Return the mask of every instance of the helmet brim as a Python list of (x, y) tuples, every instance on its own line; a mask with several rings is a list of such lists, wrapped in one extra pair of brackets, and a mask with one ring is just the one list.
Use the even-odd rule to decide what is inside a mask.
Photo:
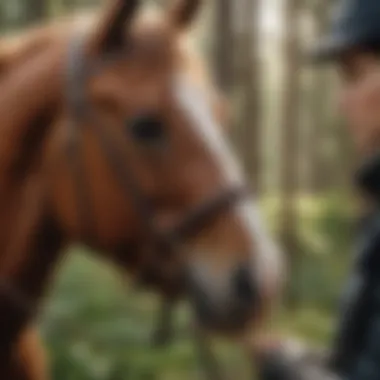
[(323, 39), (312, 48), (307, 54), (307, 60), (311, 63), (317, 64), (334, 62), (338, 60), (346, 53), (351, 50), (355, 47), (355, 41), (348, 38), (343, 38), (339, 36), (328, 36)]

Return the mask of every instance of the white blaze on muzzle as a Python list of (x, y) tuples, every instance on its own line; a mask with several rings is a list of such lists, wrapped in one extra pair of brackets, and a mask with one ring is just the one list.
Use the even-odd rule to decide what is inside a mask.
[[(175, 78), (173, 88), (174, 94), (182, 110), (186, 115), (198, 134), (213, 154), (225, 179), (227, 186), (244, 184), (244, 177), (231, 149), (228, 145), (224, 136), (222, 128), (215, 119), (212, 111), (212, 107), (204, 91), (192, 83), (190, 79), (183, 75), (179, 75)], [(234, 209), (239, 219), (243, 221), (242, 225), (245, 226), (247, 235), (251, 237), (251, 252), (252, 272), (258, 281), (258, 283), (267, 288), (274, 288), (280, 286), (283, 281), (284, 265), (283, 256), (266, 229), (256, 204), (247, 199), (237, 204)], [(221, 280), (221, 291), (226, 292), (227, 284)], [(214, 279), (209, 278), (212, 286), (215, 287)]]

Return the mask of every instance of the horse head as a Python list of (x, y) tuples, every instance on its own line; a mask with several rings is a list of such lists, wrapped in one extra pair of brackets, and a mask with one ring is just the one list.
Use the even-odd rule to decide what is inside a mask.
[(138, 0), (110, 0), (92, 25), (83, 35), (74, 35), (69, 47), (66, 75), (65, 102), (57, 119), (49, 148), (49, 181), (52, 203), (59, 222), (66, 234), (73, 240), (83, 241), (129, 269), (131, 257), (146, 251), (168, 279), (181, 285), (191, 301), (202, 326), (218, 331), (241, 331), (256, 322), (277, 288), (281, 271), (281, 261), (276, 247), (263, 227), (256, 206), (246, 191), (247, 182), (225, 137), (220, 93), (206, 72), (204, 63), (186, 48), (184, 40), (197, 15), (202, 1), (180, 0), (156, 18), (148, 18), (141, 14)]

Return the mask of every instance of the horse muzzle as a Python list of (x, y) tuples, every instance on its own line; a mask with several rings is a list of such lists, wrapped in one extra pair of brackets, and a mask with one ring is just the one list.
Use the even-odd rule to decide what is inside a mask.
[(218, 332), (237, 332), (244, 329), (258, 313), (260, 309), (261, 299), (261, 293), (257, 278), (253, 275), (249, 265), (242, 264), (235, 269), (229, 277), (214, 277), (205, 271), (204, 276), (201, 270), (190, 270), (187, 274), (187, 280), (189, 296), (199, 323), (205, 329)]

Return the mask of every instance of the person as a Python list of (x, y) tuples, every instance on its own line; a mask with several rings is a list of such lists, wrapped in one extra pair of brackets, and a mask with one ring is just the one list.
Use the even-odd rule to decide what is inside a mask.
[(355, 265), (344, 293), (336, 337), (329, 360), (331, 370), (344, 379), (357, 380), (380, 380), (380, 0), (339, 0), (334, 16), (330, 32), (318, 42), (311, 52), (311, 58), (317, 63), (333, 62), (337, 65), (341, 82), (338, 100), (340, 111), (345, 119), (349, 134), (361, 155), (363, 163), (355, 178), (358, 188), (371, 203), (365, 221), (362, 225), (357, 241)]
[[(335, 339), (324, 368), (328, 368), (332, 374), (343, 380), (380, 380), (380, 374), (380, 0), (338, 0), (329, 34), (316, 43), (310, 54), (312, 61), (317, 64), (333, 63), (337, 67), (341, 81), (338, 102), (340, 111), (345, 119), (349, 134), (362, 157), (362, 164), (355, 177), (356, 184), (369, 201), (370, 206), (364, 221), (361, 226), (357, 242), (355, 264), (344, 292)], [(315, 377), (307, 375), (310, 371), (301, 371), (302, 362), (298, 361), (298, 368), (290, 370), (283, 358), (271, 355), (266, 357), (266, 364), (261, 367), (261, 379), (301, 379), (308, 380)], [(299, 373), (307, 373), (303, 377)], [(321, 378), (328, 378), (325, 374)]]

